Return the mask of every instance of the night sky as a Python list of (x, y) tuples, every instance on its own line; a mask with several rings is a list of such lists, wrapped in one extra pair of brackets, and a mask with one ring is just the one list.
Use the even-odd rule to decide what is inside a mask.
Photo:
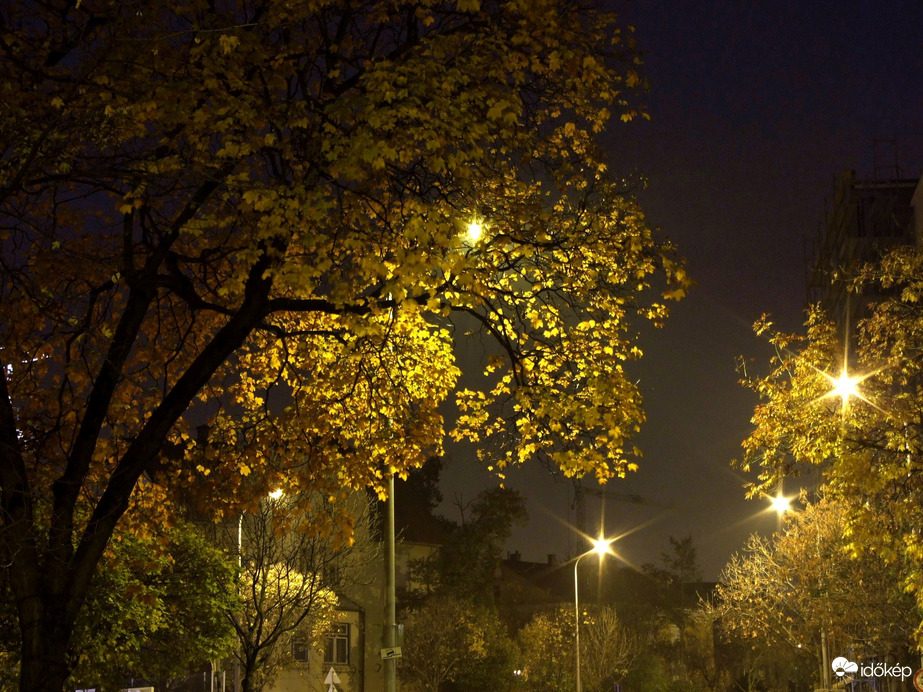
[[(643, 335), (644, 360), (634, 368), (645, 396), (648, 420), (638, 441), (644, 453), (639, 472), (606, 485), (611, 492), (637, 494), (669, 509), (608, 501), (605, 510), (607, 536), (653, 521), (615, 545), (628, 563), (658, 562), (671, 537), (693, 536), (705, 579), (716, 579), (728, 558), (754, 532), (771, 533), (776, 515), (762, 512), (767, 503), (744, 500), (745, 477), (730, 466), (747, 434), (755, 398), (737, 384), (736, 357), (752, 358), (765, 368), (770, 350), (752, 333), (751, 324), (765, 312), (778, 324), (797, 330), (806, 304), (805, 265), (839, 171), (855, 169), (861, 177), (918, 177), (923, 167), (923, 2), (830, 2), (775, 0), (724, 2), (636, 0), (632, 4), (608, 3), (636, 27), (650, 89), (645, 98), (651, 122), (613, 123), (608, 142), (613, 170), (648, 181), (640, 200), (652, 224), (678, 245), (697, 287), (675, 309), (664, 330)], [(574, 522), (572, 486), (537, 466), (510, 473), (508, 484), (528, 496), (531, 521), (507, 545), (527, 560), (544, 561), (551, 552), (564, 559), (588, 548), (564, 522)], [(444, 513), (454, 517), (451, 501), (458, 492), (467, 498), (496, 481), (480, 470), (468, 451), (450, 447), (443, 475)], [(601, 506), (598, 497), (586, 497), (587, 524), (598, 528)], [(786, 493), (798, 490), (796, 480), (786, 484)]]

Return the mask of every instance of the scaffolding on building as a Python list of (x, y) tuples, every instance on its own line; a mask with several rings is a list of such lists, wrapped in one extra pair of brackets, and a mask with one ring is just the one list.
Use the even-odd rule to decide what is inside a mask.
[(861, 265), (879, 259), (884, 252), (895, 245), (916, 243), (911, 201), (919, 180), (915, 178), (898, 178), (865, 180), (857, 179), (855, 171), (847, 171), (836, 179), (832, 203), (827, 205), (823, 222), (819, 228), (807, 277), (808, 299), (813, 304), (818, 304), (846, 330), (848, 320), (854, 320), (861, 314), (863, 306), (875, 299), (874, 295), (865, 293), (860, 296), (849, 291), (850, 282)]

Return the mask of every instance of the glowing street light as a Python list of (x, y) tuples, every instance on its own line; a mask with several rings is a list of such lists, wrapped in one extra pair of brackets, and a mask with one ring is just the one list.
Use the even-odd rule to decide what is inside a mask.
[(777, 495), (770, 500), (771, 504), (771, 509), (775, 511), (777, 515), (777, 532), (781, 534), (782, 529), (783, 517), (787, 512), (791, 511), (791, 499), (783, 495), (780, 489)]
[(832, 381), (834, 386), (830, 393), (831, 396), (839, 397), (845, 405), (848, 401), (850, 397), (858, 397), (858, 384), (862, 379), (849, 376), (844, 367), (844, 370), (840, 377)]
[[(242, 533), (244, 512), (240, 511), (238, 515), (237, 532), (237, 556), (239, 573), (242, 574)], [(234, 692), (240, 692), (241, 688), (240, 672), (239, 641), (238, 642), (238, 654), (235, 658), (234, 665)], [(273, 500), (278, 500), (284, 495), (284, 491), (280, 488), (269, 493), (268, 497)], [(240, 592), (240, 577), (238, 577), (237, 584), (238, 595)]]
[(859, 399), (869, 404), (875, 406), (859, 391), (859, 385), (866, 379), (876, 373), (868, 373), (863, 375), (857, 376), (850, 375), (845, 364), (842, 373), (837, 377), (823, 373), (829, 382), (831, 387), (824, 397), (838, 397), (841, 401), (842, 410), (845, 412), (851, 398)]
[(791, 503), (790, 499), (780, 494), (771, 499), (771, 505), (773, 510), (780, 516), (791, 510)]
[(580, 649), (579, 626), (580, 617), (579, 602), (579, 594), (578, 565), (581, 559), (586, 556), (592, 554), (598, 554), (602, 560), (602, 556), (609, 552), (609, 548), (614, 539), (605, 539), (601, 537), (592, 541), (593, 548), (577, 557), (574, 564), (575, 604), (575, 648), (576, 670), (576, 692), (581, 692), (580, 659)]
[(484, 229), (482, 222), (476, 219), (467, 224), (466, 233), (466, 239), (469, 244), (474, 245), (481, 239)]

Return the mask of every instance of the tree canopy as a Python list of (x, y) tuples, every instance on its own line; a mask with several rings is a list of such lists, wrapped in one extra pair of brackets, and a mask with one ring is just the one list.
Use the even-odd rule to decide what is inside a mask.
[[(576, 683), (575, 666), (575, 613), (573, 608), (564, 606), (545, 612), (537, 613), (518, 634), (523, 661), (522, 684), (524, 689), (540, 692), (573, 688)], [(622, 680), (634, 666), (643, 647), (640, 638), (623, 625), (612, 607), (604, 606), (581, 612), (581, 683), (588, 691), (599, 692), (609, 689)]]
[(880, 260), (863, 266), (851, 280), (853, 302), (864, 307), (857, 324), (838, 329), (818, 308), (809, 314), (804, 335), (776, 332), (766, 319), (757, 328), (768, 335), (778, 351), (768, 375), (748, 375), (744, 381), (762, 397), (752, 419), (756, 427), (744, 444), (743, 467), (760, 469), (760, 480), (752, 489), (753, 494), (773, 492), (781, 478), (813, 468), (822, 476), (825, 495), (847, 507), (843, 517), (846, 544), (857, 557), (869, 553), (896, 567), (906, 588), (917, 597), (917, 616), (923, 603), (923, 553), (919, 533), (923, 487), (923, 317), (921, 309), (923, 254), (915, 247), (893, 249)]
[(281, 670), (292, 662), (293, 642), (298, 641), (314, 647), (329, 629), (340, 600), (338, 593), (361, 581), (367, 567), (375, 558), (378, 548), (372, 537), (373, 505), (361, 492), (350, 503), (356, 524), (351, 544), (338, 535), (319, 535), (314, 525), (318, 516), (332, 511), (325, 499), (314, 496), (312, 512), (306, 514), (298, 497), (279, 496), (264, 499), (253, 513), (241, 515), (235, 524), (240, 575), (240, 608), (228, 608), (226, 615), (237, 636), (236, 658), (239, 664), (241, 692), (258, 692), (272, 685)]
[[(154, 528), (148, 536), (117, 532), (99, 565), (84, 608), (74, 628), (75, 654), (69, 689), (96, 688), (119, 691), (131, 679), (146, 680), (164, 692), (180, 688), (188, 681), (189, 673), (207, 662), (225, 657), (234, 649), (234, 632), (226, 613), (238, 610), (237, 573), (233, 559), (204, 535), (200, 528), (182, 521), (174, 525)], [(17, 631), (8, 585), (5, 578), (0, 583), (0, 690), (15, 690), (20, 662)]]
[(849, 509), (845, 503), (822, 499), (789, 517), (784, 532), (767, 539), (754, 534), (743, 551), (734, 557), (724, 570), (714, 611), (724, 631), (769, 651), (788, 647), (791, 651), (816, 653), (823, 636), (840, 651), (849, 650), (868, 659), (902, 653), (909, 646), (918, 621), (912, 597), (903, 592), (900, 569), (869, 553), (856, 557), (849, 554), (847, 537), (844, 533)]
[(503, 624), (492, 610), (465, 598), (454, 595), (445, 595), (440, 598), (430, 598), (420, 605), (407, 610), (403, 615), (405, 632), (401, 665), (398, 670), (401, 679), (413, 688), (429, 692), (438, 692), (449, 683), (462, 690), (478, 690), (486, 684), (499, 690), (508, 689), (513, 681), (513, 669), (515, 661), (515, 649)]
[[(452, 317), (463, 315), (500, 348), (478, 383), (458, 393), (458, 437), (479, 441), (487, 463), (496, 469), (540, 455), (570, 475), (591, 473), (604, 480), (633, 466), (631, 439), (643, 419), (640, 397), (623, 364), (641, 354), (635, 338), (638, 320), (661, 322), (666, 298), (681, 298), (688, 280), (670, 248), (656, 240), (623, 181), (611, 177), (595, 139), (611, 119), (635, 117), (638, 61), (630, 31), (585, 1), (518, 0), (381, 2), (372, 0), (135, 0), (53, 0), (7, 4), (0, 12), (0, 264), (0, 451), (0, 541), (22, 633), (22, 689), (58, 691), (67, 675), (66, 652), (94, 572), (118, 521), (130, 525), (132, 502), (169, 511), (171, 497), (180, 490), (221, 512), (254, 505), (270, 488), (308, 489), (337, 499), (362, 486), (383, 490), (385, 480), (438, 453), (444, 436), (440, 406), (457, 383)], [(208, 446), (198, 445), (192, 431), (202, 422), (209, 425)]]

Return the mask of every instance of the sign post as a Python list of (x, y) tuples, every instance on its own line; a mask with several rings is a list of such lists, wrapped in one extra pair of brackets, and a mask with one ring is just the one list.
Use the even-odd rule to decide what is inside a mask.
[(341, 685), (341, 680), (336, 672), (332, 666), (328, 672), (324, 680), (324, 684), (327, 685), (327, 692), (337, 692), (336, 685)]
[(402, 657), (402, 650), (400, 646), (394, 646), (380, 649), (380, 657), (384, 660), (394, 659)]

